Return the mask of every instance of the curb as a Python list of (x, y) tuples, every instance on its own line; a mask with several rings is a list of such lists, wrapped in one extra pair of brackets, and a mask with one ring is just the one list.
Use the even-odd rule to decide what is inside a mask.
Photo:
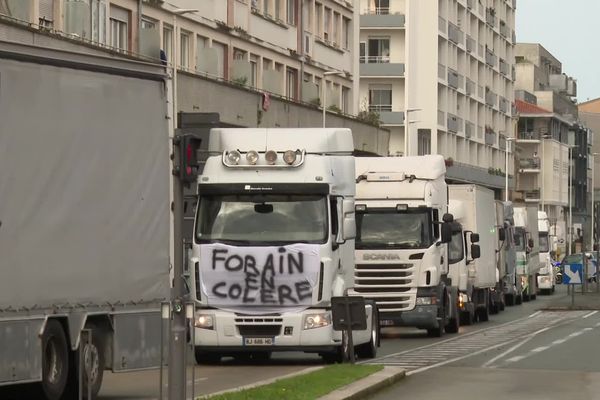
[(355, 400), (364, 398), (392, 385), (403, 379), (406, 375), (406, 370), (399, 367), (385, 366), (384, 369), (341, 388), (337, 389), (326, 395), (319, 398), (319, 400)]
[(591, 306), (587, 305), (576, 305), (572, 307), (570, 306), (553, 306), (541, 308), (540, 311), (585, 311), (587, 310), (591, 311), (600, 310), (600, 305)]

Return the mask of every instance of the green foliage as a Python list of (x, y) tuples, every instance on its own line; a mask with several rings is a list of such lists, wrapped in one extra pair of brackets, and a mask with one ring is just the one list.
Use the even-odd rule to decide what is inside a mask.
[(358, 113), (357, 118), (358, 120), (367, 124), (372, 125), (378, 127), (380, 126), (380, 117), (379, 113), (372, 111), (362, 111)]
[(245, 76), (241, 76), (232, 79), (232, 83), (242, 86), (246, 86), (248, 78)]
[(337, 113), (342, 113), (342, 111), (338, 106), (334, 104), (335, 105), (330, 105), (328, 108), (329, 111)]
[(310, 100), (309, 99), (309, 103), (314, 105), (319, 106), (321, 105), (321, 101), (319, 97), (315, 97), (317, 98), (314, 98)]
[(325, 395), (336, 389), (340, 388), (383, 369), (383, 365), (369, 365), (335, 364), (310, 373), (289, 378), (279, 380), (271, 384), (250, 389), (210, 397), (211, 400), (307, 400), (315, 399)]

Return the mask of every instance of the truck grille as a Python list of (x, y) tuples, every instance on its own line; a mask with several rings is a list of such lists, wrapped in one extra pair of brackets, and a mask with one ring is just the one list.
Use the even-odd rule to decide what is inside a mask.
[(357, 264), (354, 273), (355, 280), (354, 291), (361, 294), (368, 299), (374, 300), (377, 304), (380, 312), (396, 312), (412, 308), (413, 304), (409, 295), (404, 293), (411, 291), (413, 285), (414, 265), (407, 263), (400, 264)]

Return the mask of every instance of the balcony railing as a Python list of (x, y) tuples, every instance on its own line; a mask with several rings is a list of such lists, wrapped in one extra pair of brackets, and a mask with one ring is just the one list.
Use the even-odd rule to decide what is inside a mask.
[(450, 132), (457, 133), (459, 130), (459, 118), (456, 116), (449, 113), (448, 112), (447, 123), (447, 130)]
[(522, 171), (527, 169), (532, 170), (539, 170), (540, 168), (540, 158), (538, 157), (534, 157), (530, 158), (520, 158), (519, 161), (519, 167)]
[(446, 68), (444, 65), (440, 64), (438, 64), (438, 78), (442, 79), (446, 79)]
[(359, 62), (362, 63), (389, 63), (390, 61), (390, 56), (362, 56), (360, 57), (359, 58)]
[(486, 10), (486, 23), (492, 26), (493, 28), (496, 24), (496, 22), (495, 9), (491, 7), (488, 7)]
[(540, 199), (540, 190), (529, 190), (527, 191), (523, 191), (523, 195), (526, 201), (528, 200), (533, 201), (539, 201)]
[(499, 108), (500, 112), (502, 112), (506, 114), (508, 111), (508, 102), (506, 99), (502, 98), (500, 98), (499, 103)]
[(540, 140), (541, 136), (541, 132), (535, 131), (521, 131), (523, 132), (518, 132), (517, 139), (520, 140)]
[(510, 75), (509, 74), (509, 65), (502, 59), (500, 59), (499, 62), (499, 67), (500, 73), (506, 76)]
[(496, 133), (492, 131), (488, 131), (486, 132), (485, 133), (485, 144), (488, 145), (492, 146), (493, 145), (496, 143)]
[(500, 150), (505, 150), (507, 149), (507, 145), (506, 136), (502, 134), (500, 134), (499, 137), (499, 146)]
[(447, 32), (447, 23), (445, 19), (441, 17), (438, 17), (438, 28), (440, 32), (445, 33)]
[(368, 106), (370, 112), (388, 112), (392, 111), (392, 106), (391, 104), (387, 105), (383, 104), (370, 104), (369, 107)]
[(473, 135), (475, 129), (474, 124), (470, 123), (471, 122), (466, 122), (465, 125), (465, 137), (467, 138), (471, 138)]
[(466, 81), (466, 94), (470, 96), (475, 94), (475, 88), (476, 86), (474, 82), (467, 78)]
[(491, 106), (494, 107), (497, 105), (497, 95), (492, 91), (487, 91), (485, 96), (485, 100), (486, 104)]
[(463, 42), (463, 37), (464, 35), (462, 31), (461, 31), (459, 27), (449, 22), (448, 25), (448, 39), (456, 44), (462, 44)]
[(497, 57), (490, 49), (486, 48), (486, 52), (485, 57), (486, 64), (491, 65), (489, 66), (496, 67)]
[(388, 7), (372, 7), (366, 10), (367, 14), (374, 15), (388, 15), (390, 12), (390, 8)]
[(467, 52), (472, 52), (474, 51), (476, 46), (476, 42), (475, 39), (474, 39), (468, 35), (467, 34), (466, 41), (466, 48)]

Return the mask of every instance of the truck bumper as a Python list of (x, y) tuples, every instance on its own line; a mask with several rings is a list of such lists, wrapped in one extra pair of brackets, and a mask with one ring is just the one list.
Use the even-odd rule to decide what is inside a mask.
[[(198, 309), (196, 315), (205, 315), (213, 318), (213, 329), (195, 328), (194, 337), (195, 348), (202, 351), (211, 351), (223, 353), (231, 352), (258, 351), (262, 352), (281, 351), (330, 352), (338, 348), (342, 342), (342, 332), (333, 330), (331, 311), (327, 309), (308, 309), (301, 312), (277, 315), (238, 315), (234, 313), (213, 309)], [(370, 338), (372, 322), (372, 312), (371, 307), (367, 305), (367, 330), (354, 332), (353, 336), (355, 345), (367, 342)], [(312, 314), (328, 315), (328, 325), (310, 329), (304, 329), (305, 319)]]
[(416, 327), (420, 329), (430, 329), (439, 327), (438, 308), (436, 305), (417, 305), (413, 310), (396, 313), (390, 313), (380, 312), (380, 324), (382, 327), (389, 326), (405, 326)]
[(551, 275), (539, 275), (537, 278), (538, 289), (552, 289), (554, 285), (554, 283), (553, 279)]

